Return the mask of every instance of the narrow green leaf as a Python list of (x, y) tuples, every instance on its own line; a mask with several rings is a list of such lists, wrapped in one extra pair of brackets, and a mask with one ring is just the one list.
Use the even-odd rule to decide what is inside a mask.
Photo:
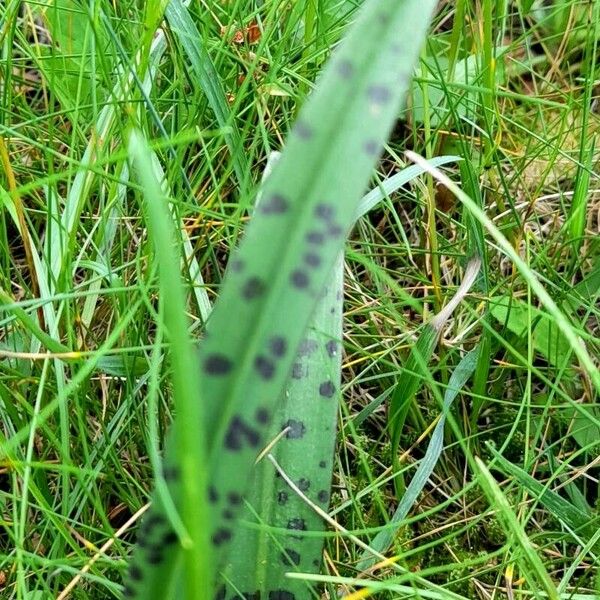
[[(327, 510), (333, 467), (332, 455), (335, 446), (338, 403), (321, 401), (319, 389), (331, 381), (337, 389), (341, 382), (341, 317), (343, 309), (343, 263), (340, 259), (335, 266), (331, 284), (327, 288), (314, 314), (276, 414), (275, 425), (268, 438), (276, 438), (285, 424), (291, 429), (276, 445), (273, 452), (277, 462), (310, 499), (323, 510)], [(295, 570), (304, 573), (319, 572), (324, 539), (317, 536), (298, 538), (293, 535), (279, 536), (270, 532), (269, 527), (285, 528), (291, 519), (301, 520), (312, 534), (323, 530), (324, 520), (283, 482), (270, 462), (263, 460), (254, 468), (251, 483), (245, 498), (247, 505), (243, 519), (265, 527), (238, 527), (228, 562), (227, 576), (232, 588), (248, 594), (260, 592), (264, 595), (284, 587), (301, 598), (316, 591), (300, 578), (288, 581), (285, 576), (286, 572)], [(422, 173), (422, 167), (410, 166), (386, 180), (363, 197), (358, 207), (357, 218), (362, 217), (386, 197)], [(461, 160), (457, 157), (440, 157), (430, 162), (439, 166)], [(265, 173), (269, 172), (279, 156), (270, 157)]]
[[(432, 0), (372, 0), (364, 5), (361, 15), (322, 76), (316, 90), (308, 102), (280, 160), (266, 184), (260, 209), (251, 223), (231, 266), (207, 327), (207, 335), (201, 346), (201, 394), (205, 411), (210, 492), (207, 499), (213, 510), (208, 531), (213, 541), (215, 566), (221, 564), (230, 546), (235, 525), (256, 455), (267, 438), (268, 428), (313, 311), (331, 274), (355, 215), (357, 205), (409, 85), (410, 76), (436, 2)], [(141, 546), (133, 559), (137, 577), (129, 578), (133, 597), (164, 600), (179, 579), (177, 546), (154, 562)], [(141, 527), (146, 529), (163, 518), (164, 504), (155, 494), (154, 505)], [(179, 418), (174, 426), (176, 438), (182, 428), (198, 432), (198, 424)], [(169, 481), (173, 501), (179, 505), (181, 479)], [(168, 444), (164, 468), (177, 468), (177, 458)]]
[(538, 481), (521, 468), (506, 459), (492, 445), (486, 444), (493, 456), (495, 461), (491, 466), (513, 478), (557, 518), (579, 535), (583, 535), (587, 541), (595, 534), (597, 527), (593, 522), (590, 514), (577, 507)]
[[(180, 259), (175, 250), (176, 237), (167, 202), (153, 168), (152, 154), (140, 133), (134, 130), (130, 136), (128, 149), (145, 196), (143, 206), (150, 235), (159, 267), (160, 297), (164, 319), (170, 340), (170, 354), (172, 366), (173, 395), (179, 418), (185, 423), (203, 423), (203, 402), (189, 402), (188, 398), (200, 398), (200, 378), (196, 367), (195, 348), (189, 335), (184, 288), (179, 269)], [(183, 530), (178, 532), (180, 537), (189, 538), (184, 556), (186, 588), (192, 598), (206, 597), (211, 586), (213, 576), (208, 559), (212, 551), (209, 539), (209, 513), (204, 499), (207, 487), (207, 466), (206, 451), (202, 431), (197, 428), (183, 427), (178, 430), (173, 446), (182, 483), (179, 500)], [(156, 529), (161, 530), (160, 544), (151, 550), (159, 556), (178, 540), (166, 523), (156, 523)], [(152, 538), (156, 539), (158, 533), (153, 529)], [(167, 480), (170, 475), (166, 470), (163, 475)]]
[[(378, 552), (385, 553), (392, 543), (397, 531), (429, 479), (441, 454), (443, 447), (446, 416), (452, 404), (475, 370), (479, 358), (480, 348), (479, 346), (463, 357), (453, 372), (445, 392), (441, 415), (434, 429), (427, 450), (388, 525), (373, 540), (369, 546)], [(359, 571), (365, 571), (376, 562), (372, 554), (364, 552), (357, 566)]]
[[(523, 555), (526, 566), (521, 573), (526, 576), (530, 584), (534, 582), (530, 580), (535, 577), (544, 590), (546, 596), (551, 600), (560, 600), (554, 583), (551, 579), (541, 559), (538, 555), (522, 525), (518, 521), (508, 501), (495, 480), (483, 462), (479, 457), (475, 457), (476, 464), (479, 470), (478, 477), (481, 487), (487, 497), (490, 504), (496, 508), (499, 519), (507, 530), (512, 536), (517, 547)], [(542, 597), (534, 591), (536, 597)]]
[(248, 176), (249, 170), (239, 133), (236, 126), (231, 117), (229, 107), (219, 75), (204, 45), (204, 41), (182, 0), (171, 0), (166, 8), (165, 15), (172, 31), (176, 36), (189, 60), (193, 77), (192, 79), (205, 94), (218, 122), (221, 127), (227, 127), (230, 131), (225, 137), (231, 153), (234, 168), (239, 184), (242, 188)]
[[(424, 169), (419, 165), (411, 165), (385, 180), (378, 186), (365, 195), (360, 202), (356, 214), (356, 220), (366, 214), (387, 196), (394, 192), (423, 173)], [(442, 156), (433, 158), (429, 162), (430, 166), (440, 167), (455, 162), (459, 162), (463, 159), (457, 156)]]
[(390, 402), (389, 410), (388, 423), (392, 445), (392, 453), (395, 469), (399, 471), (400, 467), (398, 461), (398, 449), (405, 418), (411, 402), (420, 386), (427, 377), (428, 364), (438, 340), (440, 332), (456, 307), (466, 295), (476, 279), (481, 263), (478, 258), (474, 258), (468, 263), (462, 283), (454, 296), (442, 310), (426, 325), (410, 353)]

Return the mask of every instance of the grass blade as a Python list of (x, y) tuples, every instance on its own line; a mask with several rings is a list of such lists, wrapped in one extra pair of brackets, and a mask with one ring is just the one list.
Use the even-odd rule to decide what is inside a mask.
[[(220, 297), (212, 313), (201, 349), (201, 394), (205, 408), (208, 461), (212, 515), (209, 531), (214, 545), (214, 566), (221, 563), (231, 544), (232, 530), (256, 455), (266, 437), (269, 423), (311, 316), (343, 245), (344, 236), (352, 225), (356, 207), (406, 91), (436, 1), (410, 0), (399, 4), (394, 0), (379, 0), (366, 3), (360, 17), (326, 69), (317, 88), (307, 104), (281, 158), (267, 182), (260, 210), (252, 221), (226, 279)], [(179, 556), (176, 547), (151, 564), (149, 555), (139, 547), (133, 565), (138, 577), (129, 579), (133, 597), (163, 600), (170, 581), (177, 581)], [(164, 519), (164, 505), (155, 494), (154, 506), (145, 520), (146, 526)], [(180, 419), (175, 425), (175, 438), (181, 429), (191, 429), (196, 436), (198, 424)], [(178, 466), (176, 455), (167, 447), (164, 467), (169, 471)], [(170, 481), (171, 496), (178, 505), (181, 485), (177, 477)]]
[(488, 444), (489, 449), (497, 463), (491, 465), (507, 475), (517, 480), (520, 485), (526, 489), (545, 507), (555, 516), (569, 527), (589, 540), (595, 533), (597, 529), (592, 520), (592, 515), (577, 507), (538, 481), (521, 468), (506, 459), (492, 446)]
[[(145, 195), (144, 209), (146, 213), (150, 236), (154, 244), (159, 267), (161, 300), (165, 323), (170, 337), (171, 347), (173, 394), (179, 416), (184, 422), (202, 423), (203, 402), (187, 402), (186, 398), (198, 398), (200, 386), (193, 343), (188, 333), (184, 287), (179, 274), (180, 259), (175, 250), (175, 235), (166, 201), (154, 172), (152, 155), (140, 133), (133, 131), (129, 139), (128, 149)], [(210, 587), (212, 576), (206, 556), (210, 556), (211, 550), (208, 537), (209, 515), (203, 498), (206, 492), (207, 484), (205, 448), (202, 437), (195, 428), (180, 428), (174, 444), (179, 472), (182, 480), (181, 493), (181, 515), (186, 535), (190, 537), (185, 555), (186, 567), (185, 571), (187, 587), (192, 597), (202, 597)], [(165, 531), (161, 540), (163, 547), (153, 549), (158, 555), (166, 550), (165, 546), (176, 541), (176, 537)]]
[(410, 404), (421, 384), (427, 376), (427, 366), (437, 343), (440, 333), (451, 314), (466, 295), (476, 279), (481, 263), (480, 258), (473, 258), (467, 265), (463, 281), (452, 299), (424, 328), (417, 342), (412, 349), (390, 402), (388, 422), (392, 444), (392, 454), (395, 470), (400, 471), (398, 449), (403, 426)]
[[(362, 198), (359, 204), (356, 215), (356, 220), (366, 214), (388, 195), (398, 190), (398, 189), (425, 172), (421, 166), (417, 165), (410, 165), (398, 173), (385, 180), (377, 187), (372, 190)], [(433, 158), (428, 162), (432, 166), (438, 168), (453, 162), (458, 162), (462, 160), (459, 156), (441, 156)]]
[(220, 126), (231, 130), (225, 137), (231, 153), (234, 169), (239, 183), (242, 188), (249, 173), (248, 165), (243, 150), (239, 133), (231, 117), (229, 108), (219, 75), (203, 43), (202, 37), (182, 0), (171, 0), (166, 8), (165, 15), (172, 31), (178, 39), (190, 62), (191, 70), (199, 86), (204, 92)]
[[(556, 588), (525, 531), (514, 514), (506, 498), (494, 478), (479, 457), (474, 457), (479, 470), (478, 477), (481, 486), (490, 503), (497, 509), (499, 518), (507, 531), (514, 540), (524, 556), (524, 561), (528, 567), (522, 570), (529, 580), (531, 575), (535, 576), (545, 591), (545, 596), (551, 600), (558, 600), (559, 598)], [(533, 596), (542, 597), (539, 593)]]
[[(382, 530), (373, 540), (369, 546), (380, 553), (385, 553), (391, 544), (400, 526), (430, 477), (443, 449), (445, 423), (447, 414), (452, 404), (475, 370), (479, 358), (480, 350), (479, 346), (464, 356), (452, 374), (445, 393), (442, 408), (442, 412), (433, 432), (427, 450), (386, 529)], [(376, 561), (372, 554), (364, 553), (357, 567), (359, 571), (364, 571), (371, 567)]]

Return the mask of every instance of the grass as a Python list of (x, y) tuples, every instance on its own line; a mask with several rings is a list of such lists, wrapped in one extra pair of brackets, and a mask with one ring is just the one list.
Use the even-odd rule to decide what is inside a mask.
[[(440, 1), (411, 86), (409, 108), (402, 112), (371, 177), (369, 189), (382, 187), (412, 161), (450, 155), (463, 158), (427, 172), (386, 196), (358, 220), (345, 246), (342, 366), (329, 518), (336, 522), (312, 537), (325, 541), (320, 568), (291, 576), (314, 585), (305, 597), (386, 598), (600, 598), (598, 563), (599, 303), (600, 294), (597, 58), (600, 29), (600, 1)], [(252, 207), (271, 152), (288, 146), (288, 135), (330, 56), (355, 19), (358, 2), (343, 0), (197, 2), (172, 1), (163, 20), (163, 2), (34, 2), (5, 1), (0, 7), (0, 276), (0, 599), (119, 598), (154, 486), (191, 564), (212, 565), (206, 524), (215, 519), (200, 495), (218, 464), (202, 442), (221, 417), (208, 403), (181, 402), (200, 387), (192, 341), (203, 339), (212, 305), (228, 295), (223, 282), (227, 260), (254, 219)], [(213, 416), (203, 436), (188, 427), (173, 443), (197, 450), (180, 462), (189, 512), (171, 504), (169, 473), (161, 466), (166, 434), (176, 413), (183, 422), (203, 419), (199, 411)], [(444, 323), (434, 349), (428, 344), (431, 319), (453, 298), (473, 254), (481, 259), (479, 280)], [(209, 597), (210, 573), (187, 568), (188, 598)], [(258, 525), (246, 515), (236, 528), (281, 540), (275, 522)], [(244, 329), (244, 314), (221, 302), (219, 319)], [(169, 198), (164, 214), (152, 213), (152, 199)], [(312, 166), (305, 179), (315, 178), (325, 163)], [(267, 251), (255, 264), (278, 263)], [(245, 566), (238, 561), (226, 574), (230, 579)]]

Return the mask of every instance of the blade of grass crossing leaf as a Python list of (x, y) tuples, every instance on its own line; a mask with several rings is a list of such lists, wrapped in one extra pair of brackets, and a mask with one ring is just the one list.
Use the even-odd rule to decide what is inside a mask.
[[(271, 452), (285, 472), (313, 502), (326, 511), (329, 504), (338, 404), (335, 400), (339, 392), (341, 379), (342, 295), (343, 267), (340, 259), (331, 282), (313, 317), (292, 368), (292, 373), (276, 413), (268, 439), (275, 439), (281, 432), (286, 432)], [(257, 516), (264, 525), (294, 530), (287, 535), (273, 534), (263, 530), (239, 526), (234, 537), (227, 575), (238, 590), (245, 594), (260, 593), (264, 597), (284, 589), (298, 598), (318, 597), (316, 590), (302, 580), (288, 580), (285, 576), (286, 571), (319, 572), (323, 541), (319, 536), (302, 536), (304, 531), (318, 532), (324, 529), (323, 520), (279, 478), (270, 461), (263, 460), (255, 467), (247, 501), (249, 506), (243, 520), (256, 521)]]
[[(205, 403), (208, 440), (211, 518), (209, 530), (218, 562), (222, 561), (233, 537), (233, 529), (256, 455), (265, 440), (269, 424), (312, 313), (332, 271), (379, 152), (395, 119), (435, 5), (435, 0), (409, 0), (399, 4), (394, 0), (370, 1), (363, 6), (361, 15), (325, 70), (316, 89), (306, 105), (282, 155), (264, 189), (264, 198), (235, 256), (210, 319), (200, 351), (202, 399)], [(144, 569), (133, 590), (146, 589), (145, 599), (156, 598), (158, 588), (164, 589), (166, 572), (177, 562), (177, 552), (165, 552), (155, 569)], [(153, 522), (163, 510), (158, 502), (144, 521)], [(196, 428), (194, 424), (180, 419), (175, 425), (176, 435), (180, 428)], [(167, 449), (166, 468), (177, 467), (176, 458)], [(175, 499), (179, 480), (169, 481)], [(136, 554), (144, 559), (140, 548)]]
[[(175, 234), (165, 198), (153, 168), (152, 156), (142, 136), (134, 130), (130, 136), (128, 147), (136, 172), (144, 193), (143, 206), (159, 266), (160, 292), (165, 321), (171, 343), (170, 348), (172, 369), (173, 393), (179, 418), (186, 422), (198, 424), (202, 423), (203, 403), (198, 401), (200, 384), (193, 343), (189, 335), (184, 290), (179, 271), (180, 258), (175, 251)], [(211, 569), (209, 535), (209, 513), (203, 496), (207, 487), (206, 448), (202, 428), (180, 428), (176, 439), (175, 450), (182, 482), (181, 491), (181, 516), (190, 542), (184, 554), (186, 591), (190, 598), (206, 597), (210, 589), (213, 576)], [(162, 547), (150, 550), (158, 553), (166, 551), (169, 543), (174, 544), (176, 540), (171, 531), (166, 530)]]
[[(463, 357), (453, 372), (444, 395), (442, 410), (439, 420), (432, 434), (427, 450), (387, 527), (375, 536), (370, 545), (374, 550), (384, 554), (390, 546), (400, 526), (426, 484), (434, 469), (443, 449), (446, 416), (452, 404), (475, 370), (478, 361), (480, 350), (479, 346)], [(359, 571), (368, 570), (376, 561), (371, 554), (363, 553), (361, 560), (357, 566)]]
[[(559, 596), (555, 586), (523, 527), (517, 519), (507, 499), (484, 463), (478, 456), (474, 458), (479, 469), (478, 478), (482, 489), (491, 505), (496, 508), (498, 517), (513, 538), (517, 548), (523, 555), (527, 568), (523, 572), (531, 584), (531, 578), (535, 577), (544, 590), (546, 596), (551, 600), (558, 600)], [(532, 590), (537, 597), (542, 597), (533, 590)]]
[[(377, 187), (364, 196), (360, 202), (356, 214), (356, 219), (362, 217), (378, 204), (382, 200), (423, 173), (424, 169), (418, 165), (412, 165), (403, 169), (398, 173), (386, 179)], [(453, 162), (458, 162), (462, 160), (459, 156), (442, 156), (433, 158), (429, 162), (431, 166), (440, 167)]]

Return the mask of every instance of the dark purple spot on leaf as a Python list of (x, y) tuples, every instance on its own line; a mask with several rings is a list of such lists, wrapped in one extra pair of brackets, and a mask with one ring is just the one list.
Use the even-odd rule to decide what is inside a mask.
[(204, 362), (204, 370), (207, 374), (220, 376), (225, 375), (230, 372), (232, 368), (232, 361), (224, 355), (215, 353), (217, 354), (212, 354), (207, 357)]
[(288, 500), (288, 496), (287, 492), (283, 491), (278, 491), (277, 498), (278, 504), (280, 505), (284, 505), (286, 504)]
[(254, 299), (263, 295), (266, 290), (266, 285), (260, 278), (256, 277), (250, 277), (244, 284), (242, 288), (242, 295), (246, 300), (250, 300)]
[(312, 128), (302, 121), (298, 121), (295, 126), (295, 131), (297, 135), (300, 139), (307, 140), (311, 139), (313, 135), (313, 131)]
[(229, 509), (225, 509), (223, 512), (223, 518), (226, 520), (232, 520), (234, 517), (235, 516), (233, 512)]
[(334, 385), (331, 381), (327, 381), (320, 384), (319, 389), (319, 393), (322, 397), (331, 398), (335, 393), (336, 389)]
[(338, 345), (336, 341), (335, 340), (331, 340), (326, 343), (325, 347), (328, 354), (332, 358), (336, 356), (338, 351)]
[(349, 60), (340, 60), (336, 66), (336, 70), (339, 76), (344, 79), (348, 79), (352, 77), (354, 72), (354, 68), (352, 64)]
[(382, 105), (387, 103), (391, 100), (392, 96), (390, 89), (386, 86), (378, 85), (369, 87), (367, 91), (368, 96), (370, 100), (376, 104)]
[(214, 486), (210, 486), (208, 490), (209, 500), (213, 504), (217, 502), (218, 500), (218, 494)]
[(334, 213), (334, 209), (332, 205), (322, 203), (317, 205), (316, 206), (314, 212), (317, 217), (326, 221), (332, 220)]
[(231, 531), (227, 529), (223, 528), (219, 528), (212, 536), (212, 541), (215, 546), (219, 546), (231, 539)]
[(150, 535), (153, 530), (157, 527), (162, 525), (165, 523), (165, 519), (160, 515), (155, 514), (151, 514), (144, 519), (141, 526), (141, 532), (145, 535)]
[(230, 268), (232, 272), (234, 272), (238, 273), (242, 271), (244, 266), (244, 262), (242, 260), (238, 259), (234, 259), (230, 261)]
[(179, 540), (177, 535), (174, 531), (170, 531), (166, 533), (165, 534), (162, 539), (162, 544), (166, 546), (168, 546), (177, 543)]
[(306, 339), (301, 342), (298, 351), (298, 356), (301, 357), (309, 356), (315, 352), (318, 348), (318, 343), (314, 340), (310, 339)]
[(156, 565), (160, 564), (163, 560), (163, 556), (162, 552), (158, 549), (155, 548), (150, 550), (146, 557), (147, 562), (152, 565)]
[(290, 429), (286, 434), (286, 438), (291, 439), (299, 439), (303, 437), (305, 433), (306, 428), (303, 422), (291, 419), (282, 425), (282, 430), (288, 428)]
[(304, 263), (309, 267), (314, 268), (318, 267), (321, 263), (321, 259), (319, 255), (314, 253), (309, 253), (304, 254)]
[(140, 581), (142, 578), (142, 571), (140, 567), (138, 565), (132, 564), (129, 568), (128, 574), (130, 579), (134, 581)]
[(297, 485), (300, 490), (304, 492), (309, 490), (310, 486), (310, 482), (307, 478), (302, 478), (298, 481)]
[(270, 359), (266, 357), (261, 355), (261, 356), (256, 357), (254, 364), (256, 370), (261, 377), (266, 380), (270, 379), (274, 376), (275, 367), (274, 363)]
[(300, 363), (294, 363), (293, 367), (292, 368), (292, 378), (295, 379), (302, 379), (302, 378), (307, 376), (307, 367), (305, 370), (305, 367)]
[(174, 466), (163, 466), (163, 478), (167, 481), (173, 481), (180, 478), (180, 471), (178, 467)]
[(340, 237), (343, 233), (343, 229), (338, 225), (334, 223), (333, 223), (329, 225), (328, 230), (329, 235), (335, 238)]
[(299, 553), (292, 549), (286, 548), (281, 554), (280, 556), (282, 564), (289, 566), (299, 566), (301, 558)]
[(259, 205), (258, 210), (263, 214), (269, 215), (276, 214), (282, 214), (288, 211), (289, 205), (288, 201), (280, 194), (272, 194), (272, 195), (262, 200)]
[(327, 503), (329, 499), (329, 492), (325, 490), (320, 490), (318, 493), (317, 497), (319, 502), (323, 503)]
[(299, 530), (303, 531), (306, 530), (306, 525), (304, 519), (297, 517), (298, 518), (293, 518), (288, 521), (287, 525), (287, 529), (294, 530)]
[(242, 500), (242, 498), (240, 494), (236, 492), (229, 492), (227, 496), (228, 502), (233, 505), (237, 505), (241, 504)]
[(322, 468), (326, 468), (327, 464), (327, 462), (323, 460), (319, 462), (319, 467)]
[(263, 408), (258, 408), (255, 414), (256, 421), (261, 424), (267, 424), (269, 420), (269, 413), (267, 409)]
[(324, 243), (325, 239), (325, 238), (324, 234), (318, 231), (309, 231), (306, 235), (306, 240), (311, 244), (319, 245)]
[(377, 141), (371, 140), (366, 142), (365, 142), (363, 146), (365, 153), (370, 156), (377, 156), (380, 150), (380, 146)]
[(309, 283), (309, 278), (306, 272), (299, 270), (294, 270), (291, 275), (291, 281), (294, 287), (301, 289), (308, 287)]
[(287, 348), (287, 342), (283, 337), (279, 336), (275, 336), (270, 339), (269, 344), (271, 352), (275, 357), (282, 357), (286, 354)]
[(258, 446), (260, 442), (260, 437), (257, 431), (250, 427), (238, 416), (234, 416), (231, 421), (225, 437), (225, 446), (228, 450), (235, 451), (240, 451), (242, 448), (245, 441), (250, 447), (254, 448)]

